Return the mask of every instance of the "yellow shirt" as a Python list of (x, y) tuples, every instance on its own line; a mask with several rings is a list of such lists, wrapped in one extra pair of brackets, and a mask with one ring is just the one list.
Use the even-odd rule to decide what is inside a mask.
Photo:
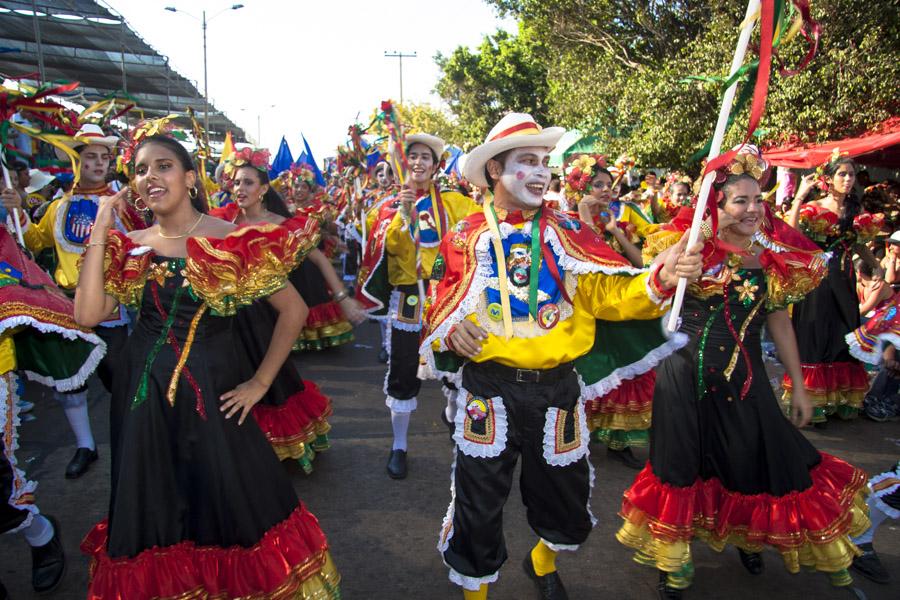
[[(502, 337), (502, 331), (492, 331), (492, 323), (483, 316), (479, 319), (479, 311), (466, 317), (477, 324), (485, 323), (488, 333), (488, 337), (478, 355), (473, 358), (474, 362), (494, 361), (512, 367), (528, 369), (548, 369), (573, 360), (587, 353), (594, 346), (596, 318), (611, 321), (654, 319), (664, 314), (667, 304), (660, 306), (651, 299), (647, 291), (648, 273), (635, 276), (593, 273), (577, 277), (577, 284), (570, 316), (545, 333), (535, 323), (514, 323), (514, 338)], [(520, 337), (519, 329), (528, 328), (545, 334), (539, 337)], [(614, 344), (616, 340), (605, 340), (610, 344)]]
[[(385, 242), (385, 248), (388, 258), (388, 272), (389, 282), (394, 286), (415, 284), (417, 280), (416, 257), (416, 243), (408, 222), (398, 211), (388, 227)], [(429, 279), (435, 259), (438, 253), (441, 238), (446, 234), (431, 203), (432, 195), (417, 200), (420, 228), (420, 253), (423, 279)], [(461, 220), (470, 214), (481, 212), (481, 208), (474, 200), (458, 192), (452, 191), (441, 191), (441, 197), (447, 220), (447, 230), (451, 229)]]
[(13, 338), (13, 330), (8, 330), (0, 336), (0, 376), (17, 368), (15, 346)]
[(62, 229), (65, 223), (57, 223), (65, 218), (65, 210), (68, 205), (68, 199), (62, 198), (52, 202), (38, 223), (30, 223), (23, 233), (25, 243), (29, 250), (36, 252), (48, 248), (54, 248), (58, 257), (57, 267), (54, 273), (54, 279), (61, 288), (71, 290), (76, 287), (78, 280), (78, 270), (77, 263), (85, 248), (67, 243), (62, 237)]
[(658, 224), (652, 223), (637, 209), (629, 203), (622, 203), (618, 217), (618, 221), (622, 222), (626, 222), (634, 225), (636, 234), (643, 240), (658, 230), (660, 226)]

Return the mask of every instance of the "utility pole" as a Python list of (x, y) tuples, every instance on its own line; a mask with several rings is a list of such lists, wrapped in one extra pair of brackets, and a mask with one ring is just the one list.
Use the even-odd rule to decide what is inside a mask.
[(209, 146), (209, 103), (208, 86), (207, 63), (207, 28), (206, 11), (205, 8), (202, 12), (203, 55), (204, 83), (204, 134), (206, 138), (206, 145)]
[(408, 53), (404, 53), (401, 51), (390, 51), (392, 52), (385, 51), (383, 56), (390, 58), (398, 58), (399, 62), (399, 72), (400, 94), (400, 104), (403, 105), (403, 58), (417, 58), (417, 52)]

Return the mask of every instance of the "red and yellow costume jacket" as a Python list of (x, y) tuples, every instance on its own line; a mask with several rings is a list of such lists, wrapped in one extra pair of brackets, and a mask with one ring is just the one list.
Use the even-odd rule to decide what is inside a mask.
[[(504, 265), (499, 271), (492, 233), (483, 212), (466, 217), (444, 238), (432, 271), (432, 280), (436, 282), (425, 318), (425, 335), (421, 351), (433, 376), (446, 376), (454, 380), (462, 360), (447, 347), (446, 339), (451, 329), (465, 319), (480, 325), (489, 334), (479, 354), (472, 359), (476, 362), (493, 361), (509, 366), (528, 369), (548, 369), (573, 360), (587, 353), (594, 344), (596, 318), (614, 321), (654, 319), (662, 315), (668, 304), (669, 294), (660, 290), (654, 272), (631, 267), (624, 258), (612, 251), (599, 234), (576, 219), (545, 208), (538, 229), (542, 238), (537, 290), (537, 316), (530, 314), (528, 292), (530, 281), (532, 214), (498, 212)], [(505, 337), (498, 273), (505, 274), (511, 295), (512, 337)]]

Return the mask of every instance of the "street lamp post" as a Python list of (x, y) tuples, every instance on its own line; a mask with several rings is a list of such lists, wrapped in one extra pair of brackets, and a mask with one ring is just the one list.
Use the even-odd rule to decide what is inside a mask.
[(208, 83), (207, 42), (207, 23), (228, 10), (237, 10), (245, 6), (242, 4), (234, 4), (223, 9), (207, 20), (206, 15), (206, 10), (202, 10), (202, 18), (199, 19), (194, 15), (183, 10), (180, 10), (173, 6), (166, 6), (165, 10), (173, 13), (180, 12), (197, 20), (201, 21), (203, 42), (203, 65), (204, 87), (204, 125), (207, 147), (209, 143), (209, 106)]
[(399, 72), (400, 94), (400, 104), (403, 105), (403, 76), (402, 78), (403, 70), (403, 58), (413, 58), (417, 57), (417, 53), (413, 52), (409, 54), (404, 53), (401, 51), (393, 51), (391, 52), (385, 51), (383, 56), (390, 58), (399, 58)]

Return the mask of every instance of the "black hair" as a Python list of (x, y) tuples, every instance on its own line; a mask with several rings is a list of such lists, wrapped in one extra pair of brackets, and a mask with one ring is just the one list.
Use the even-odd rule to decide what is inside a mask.
[(857, 271), (863, 276), (869, 278), (873, 278), (875, 275), (875, 265), (871, 265), (866, 261), (861, 258), (857, 258), (854, 262), (854, 265)]
[(596, 171), (591, 178), (592, 182), (598, 175), (605, 174), (609, 177), (611, 185), (615, 180), (612, 174), (607, 168), (598, 166)]
[(429, 146), (423, 142), (412, 142), (407, 145), (404, 152), (408, 155), (410, 149), (412, 145), (419, 144), (424, 145), (428, 148), (431, 155), (432, 155), (434, 166), (437, 167), (439, 160), (437, 155), (433, 149)]
[(267, 173), (250, 165), (241, 165), (239, 168), (247, 167), (253, 170), (256, 174), (261, 185), (268, 185), (269, 187), (262, 197), (262, 202), (265, 209), (273, 213), (289, 219), (294, 216), (290, 212), (279, 193), (271, 186), (269, 177)]
[[(844, 204), (844, 212), (838, 223), (841, 232), (844, 233), (852, 230), (854, 218), (859, 215), (862, 210), (862, 206), (860, 200), (852, 189), (845, 199)], [(856, 174), (858, 171), (858, 166), (850, 157), (841, 157), (836, 160), (829, 162), (824, 169), (824, 174), (828, 177), (833, 178), (841, 166), (851, 166)]]
[(551, 181), (549, 186), (549, 190), (553, 192), (559, 192), (561, 189), (561, 180), (558, 178), (554, 177)]
[(749, 180), (758, 184), (759, 183), (757, 179), (748, 173), (742, 173), (738, 174), (729, 174), (723, 182), (719, 183), (714, 183), (714, 188), (719, 194), (717, 204), (720, 208), (724, 206), (726, 198), (725, 197), (725, 189), (734, 185), (743, 180)]
[(14, 172), (18, 172), (28, 170), (29, 166), (27, 162), (20, 160), (15, 160), (10, 164), (11, 168)]
[(170, 150), (174, 154), (185, 171), (193, 171), (197, 176), (197, 180), (193, 189), (196, 193), (190, 197), (191, 204), (197, 211), (206, 214), (208, 211), (208, 205), (204, 188), (199, 178), (199, 173), (190, 154), (184, 146), (175, 139), (164, 135), (157, 134), (143, 139), (136, 147), (132, 156), (132, 160), (136, 160), (137, 155), (144, 146), (151, 144), (157, 144), (165, 147)]
[[(494, 160), (498, 162), (505, 168), (506, 159), (511, 152), (511, 150), (506, 150), (496, 155), (488, 160)], [(491, 192), (494, 192), (494, 187), (495, 183), (490, 174), (487, 167), (487, 160), (484, 167), (484, 175), (486, 180), (488, 184), (488, 187)]]

